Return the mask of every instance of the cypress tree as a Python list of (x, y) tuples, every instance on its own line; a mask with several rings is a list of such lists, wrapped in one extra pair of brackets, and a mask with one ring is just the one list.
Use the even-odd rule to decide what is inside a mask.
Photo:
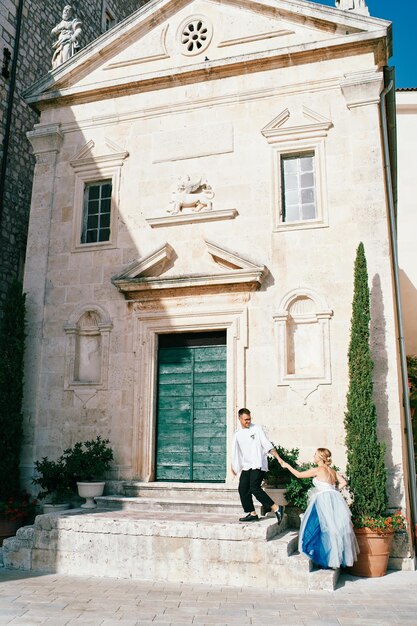
[(22, 292), (22, 284), (15, 280), (9, 287), (0, 325), (0, 440), (1, 444), (0, 463), (0, 500), (6, 500), (19, 494), (20, 488), (20, 480), (19, 465), (23, 434), (22, 427), (23, 366), (25, 334), (25, 296)]
[(347, 410), (345, 414), (345, 421), (347, 456), (347, 471), (350, 489), (353, 497), (352, 512), (353, 522), (361, 516), (373, 517), (384, 513), (387, 504), (386, 487), (386, 471), (384, 459), (385, 446), (378, 441), (377, 432), (377, 417), (376, 408), (373, 398), (373, 363), (371, 356), (369, 340), (370, 312), (370, 298), (366, 258), (363, 243), (359, 244), (357, 251), (354, 272), (354, 292), (352, 310), (350, 343), (348, 356), (349, 364), (349, 388), (347, 396)]

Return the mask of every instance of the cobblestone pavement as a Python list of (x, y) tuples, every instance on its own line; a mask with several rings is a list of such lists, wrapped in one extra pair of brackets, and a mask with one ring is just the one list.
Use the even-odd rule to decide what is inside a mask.
[(342, 575), (337, 591), (331, 592), (264, 591), (255, 589), (145, 582), (84, 577), (72, 577), (56, 574), (44, 575), (0, 569), (0, 624), (25, 625), (46, 624), (56, 626), (66, 625), (137, 626), (149, 624), (158, 625), (226, 625), (249, 624), (265, 626), (269, 624), (315, 626), (347, 626), (417, 625), (417, 572), (393, 572), (380, 579), (359, 579)]

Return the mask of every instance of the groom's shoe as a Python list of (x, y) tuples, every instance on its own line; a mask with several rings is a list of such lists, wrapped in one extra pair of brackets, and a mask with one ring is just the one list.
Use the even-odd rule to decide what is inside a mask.
[(276, 511), (275, 510), (276, 519), (277, 517), (277, 522), (279, 525), (282, 521), (284, 513), (284, 507), (280, 505)]
[(251, 513), (250, 513), (244, 517), (240, 518), (239, 519), (240, 522), (251, 522), (258, 521), (259, 519), (258, 515), (251, 515)]

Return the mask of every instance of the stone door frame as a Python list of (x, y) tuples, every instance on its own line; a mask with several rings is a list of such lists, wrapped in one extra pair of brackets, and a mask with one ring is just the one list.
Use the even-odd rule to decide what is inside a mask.
[(227, 467), (226, 484), (232, 478), (230, 470), (232, 437), (237, 425), (237, 412), (240, 407), (245, 405), (245, 351), (247, 347), (248, 332), (247, 309), (246, 303), (239, 306), (211, 309), (205, 308), (171, 311), (167, 309), (153, 312), (134, 310), (134, 338), (135, 356), (132, 464), (134, 476), (145, 482), (153, 481), (155, 477), (155, 452), (157, 373), (158, 343), (158, 335), (180, 332), (226, 330), (227, 360), (227, 413), (226, 418), (227, 440)]

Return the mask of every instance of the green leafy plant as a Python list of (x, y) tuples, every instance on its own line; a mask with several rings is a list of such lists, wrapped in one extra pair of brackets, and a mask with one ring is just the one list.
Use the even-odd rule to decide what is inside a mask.
[(64, 450), (63, 459), (66, 465), (68, 471), (74, 483), (78, 481), (83, 482), (97, 481), (103, 479), (106, 471), (110, 468), (111, 462), (113, 459), (113, 451), (109, 444), (111, 442), (107, 439), (102, 439), (100, 435), (94, 439), (75, 443), (73, 447)]
[(417, 390), (417, 356), (407, 355), (407, 361), (408, 377), (409, 389), (410, 403), (412, 418), (413, 441), (414, 445), (414, 453), (417, 458)]
[(67, 465), (63, 456), (55, 461), (48, 460), (48, 457), (43, 457), (41, 461), (35, 461), (35, 468), (37, 475), (32, 480), (33, 484), (39, 486), (42, 490), (38, 495), (39, 500), (48, 498), (51, 504), (61, 504), (69, 501), (74, 491), (74, 482), (70, 473), (69, 473)]
[(22, 286), (20, 282), (16, 281), (9, 286), (0, 322), (0, 439), (1, 443), (0, 464), (0, 501), (6, 502), (11, 498), (17, 497), (20, 491), (20, 470), (19, 465), (23, 434), (22, 425), (23, 364), (25, 337), (25, 296), (22, 292)]
[[(281, 466), (275, 457), (268, 457), (268, 471), (265, 476), (265, 480), (268, 485), (272, 487), (276, 487), (280, 485), (287, 485), (291, 479), (291, 474), (288, 470), (281, 467)], [(293, 466), (297, 464), (299, 452), (298, 448), (289, 449), (273, 444), (274, 448), (282, 459)]]
[(0, 501), (0, 519), (11, 521), (32, 522), (35, 516), (37, 509), (38, 501), (31, 496), (26, 491), (22, 491), (15, 496), (9, 498), (5, 501)]
[(413, 408), (417, 408), (417, 356), (407, 355), (407, 363), (409, 386), (410, 404)]
[[(297, 478), (291, 474), (291, 478), (289, 482), (285, 493), (285, 497), (288, 503), (302, 511), (306, 510), (308, 502), (308, 492), (313, 486), (313, 478), (301, 479)], [(316, 466), (312, 463), (304, 463), (295, 468), (301, 471), (305, 471)]]
[(349, 387), (347, 397), (347, 409), (345, 415), (345, 421), (347, 456), (347, 471), (349, 487), (353, 500), (351, 508), (353, 522), (356, 528), (366, 520), (377, 519), (384, 515), (387, 503), (386, 486), (386, 471), (384, 458), (385, 446), (378, 441), (377, 432), (377, 417), (375, 404), (373, 398), (373, 363), (371, 357), (369, 342), (370, 310), (370, 299), (366, 258), (363, 244), (361, 242), (357, 250), (354, 272), (354, 293), (353, 297), (350, 341), (348, 357), (349, 365)]

